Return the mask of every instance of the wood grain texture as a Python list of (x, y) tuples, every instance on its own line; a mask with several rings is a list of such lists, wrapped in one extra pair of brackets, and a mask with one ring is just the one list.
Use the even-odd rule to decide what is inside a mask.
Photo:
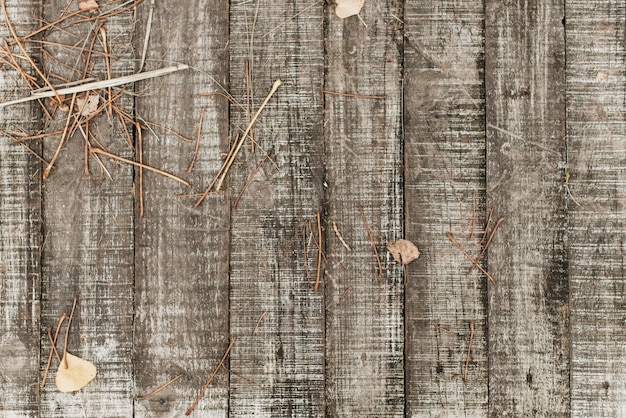
[[(385, 98), (368, 98), (346, 97), (329, 94), (325, 95), (325, 149), (327, 192), (326, 247), (326, 338), (326, 391), (328, 416), (404, 416), (404, 365), (403, 358), (404, 338), (402, 269), (391, 257), (386, 249), (387, 244), (403, 237), (402, 213), (403, 197), (401, 179), (401, 43), (400, 23), (396, 18), (401, 12), (401, 5), (397, 1), (367, 2), (360, 14), (365, 24), (356, 16), (343, 20), (336, 17), (333, 6), (327, 9), (326, 55), (327, 59), (325, 89), (336, 92), (380, 96)], [(382, 275), (359, 209), (362, 208), (381, 259)], [(339, 240), (332, 227), (333, 221), (353, 251), (348, 251)]]
[(505, 218), (488, 251), (488, 269), (498, 283), (489, 287), (489, 414), (494, 417), (531, 415), (537, 417), (567, 416), (569, 409), (569, 355), (567, 254), (564, 239), (566, 224), (566, 209), (564, 196), (565, 126), (563, 1), (495, 1), (487, 0), (486, 5), (486, 51), (487, 207), (495, 207), (494, 214)]
[[(24, 148), (16, 144), (4, 132), (14, 135), (21, 133), (31, 133), (39, 127), (37, 103), (29, 103), (3, 109), (0, 115), (0, 168), (0, 392), (0, 415), (7, 416), (36, 417), (39, 412), (38, 398), (39, 392), (39, 326), (41, 217), (41, 183), (39, 175), (42, 166), (37, 159)], [(40, 11), (37, 2), (7, 1), (6, 7), (15, 30), (20, 34), (31, 31)], [(29, 90), (18, 73), (5, 66), (0, 71), (0, 101), (29, 94)], [(0, 30), (0, 39), (13, 39), (6, 26), (3, 14)], [(28, 143), (31, 147), (40, 152), (40, 144)], [(35, 57), (36, 51), (28, 49)]]
[(626, 94), (625, 57), (626, 9), (623, 1), (570, 1), (566, 3), (567, 87), (568, 118), (567, 127), (570, 182), (569, 217), (570, 236), (569, 243), (570, 258), (572, 359), (571, 372), (571, 417), (607, 417), (626, 416), (626, 359), (624, 353), (626, 306), (626, 292), (624, 282), (624, 234), (626, 230), (624, 206), (626, 184), (624, 142), (626, 138), (626, 125), (624, 121)]
[[(477, 270), (468, 275), (470, 263), (445, 235), (449, 231), (474, 257), (480, 253), (485, 219), (485, 170), (483, 26), (484, 13), (482, 3), (473, 1), (428, 1), (407, 3), (405, 9), (404, 72), (404, 127), (405, 135), (404, 156), (406, 237), (417, 244), (422, 252), (421, 258), (409, 265), (406, 299), (407, 416), (430, 416), (483, 416), (487, 415), (488, 393), (487, 318), (486, 314), (487, 278)], [(464, 377), (472, 322), (475, 328), (465, 382)]]
[[(160, 1), (156, 3), (148, 46), (147, 67), (153, 69), (180, 62), (190, 65), (192, 69), (140, 83), (136, 89), (144, 93), (136, 99), (136, 115), (141, 120), (156, 122), (196, 140), (201, 112), (205, 109), (197, 157), (191, 173), (186, 172), (193, 158), (195, 145), (156, 128), (143, 133), (143, 159), (146, 164), (166, 170), (190, 181), (194, 186), (191, 190), (170, 179), (143, 171), (145, 217), (137, 219), (135, 261), (136, 267), (135, 370), (137, 395), (148, 393), (180, 373), (187, 375), (151, 399), (136, 402), (136, 416), (155, 417), (182, 416), (191, 405), (228, 346), (228, 277), (229, 217), (228, 200), (225, 195), (212, 196), (196, 209), (192, 208), (197, 198), (176, 198), (177, 193), (202, 192), (221, 163), (222, 153), (226, 151), (228, 131), (228, 102), (224, 97), (199, 95), (222, 90), (213, 80), (226, 85), (228, 74), (228, 1), (190, 0), (186, 1)], [(196, 409), (196, 416), (225, 417), (228, 411), (228, 375), (221, 371)], [(139, 10), (137, 49), (142, 48), (149, 15), (149, 4), (143, 4)], [(136, 172), (135, 185), (140, 181)]]
[[(41, 395), (41, 415), (71, 417), (96, 416), (131, 416), (133, 412), (132, 389), (132, 372), (133, 278), (134, 274), (132, 169), (125, 165), (117, 167), (106, 161), (111, 180), (101, 171), (92, 159), (91, 176), (86, 176), (83, 171), (84, 140), (78, 130), (63, 147), (49, 178), (44, 181), (43, 198), (44, 240), (42, 262), (42, 327), (55, 326), (62, 312), (70, 313), (74, 296), (78, 298), (76, 313), (73, 320), (67, 350), (73, 354), (93, 362), (99, 370), (96, 379), (75, 395), (58, 391), (54, 383), (57, 360), (53, 361), (49, 380)], [(112, 77), (133, 73), (131, 41), (132, 11), (110, 18), (104, 27), (110, 44)], [(81, 79), (83, 62), (77, 50), (46, 45), (51, 55), (46, 55), (43, 64), (54, 81), (58, 83), (57, 75), (72, 80)], [(111, 152), (129, 157), (130, 152), (120, 124), (103, 114), (90, 123), (90, 132)], [(45, 40), (67, 44), (83, 43), (96, 27), (91, 22), (46, 32)], [(68, 2), (61, 0), (47, 2), (44, 11), (44, 20), (50, 22), (57, 18)], [(44, 157), (49, 160), (57, 148), (60, 137), (52, 135), (44, 141)], [(41, 369), (45, 367), (50, 347), (47, 335), (42, 332)], [(50, 129), (54, 130), (65, 125), (67, 113), (58, 111)], [(104, 60), (97, 60), (94, 75), (106, 78)], [(133, 101), (127, 98), (120, 103), (128, 113)], [(56, 348), (62, 353), (64, 347), (61, 340)], [(101, 43), (95, 46), (102, 52)]]
[[(323, 291), (314, 292), (308, 285), (303, 249), (303, 226), (307, 220), (316, 224), (315, 218), (322, 205), (323, 103), (319, 90), (323, 82), (323, 3), (305, 0), (273, 1), (231, 1), (230, 26), (230, 77), (233, 96), (246, 108), (245, 61), (249, 61), (253, 114), (277, 78), (284, 82), (261, 115), (253, 133), (257, 145), (255, 154), (251, 154), (249, 140), (232, 169), (230, 190), (234, 199), (240, 192), (243, 184), (265, 153), (272, 149), (271, 161), (267, 161), (245, 192), (232, 214), (231, 237), (230, 319), (231, 335), (238, 338), (231, 355), (231, 370), (249, 381), (231, 374), (230, 416), (321, 416), (324, 412), (324, 328)], [(231, 107), (232, 137), (243, 131), (248, 124), (246, 115)], [(309, 257), (311, 274), (315, 275), (316, 257)], [(252, 335), (255, 325), (265, 310), (269, 313), (261, 320), (256, 334)], [(317, 254), (314, 243), (308, 242), (311, 253)]]

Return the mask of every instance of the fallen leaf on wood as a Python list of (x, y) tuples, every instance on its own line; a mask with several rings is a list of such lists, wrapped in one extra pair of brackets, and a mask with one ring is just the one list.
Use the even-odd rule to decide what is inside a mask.
[(98, 8), (98, 3), (94, 0), (80, 0), (78, 4), (79, 9), (83, 11), (88, 11), (93, 10)]
[(65, 353), (60, 363), (56, 376), (55, 381), (57, 388), (62, 392), (73, 392), (79, 390), (85, 386), (95, 378), (97, 373), (97, 370), (94, 364), (89, 361), (83, 359), (66, 352)]
[(90, 116), (96, 113), (98, 109), (99, 99), (99, 94), (91, 94), (86, 98), (76, 98), (76, 106), (80, 112), (80, 115), (85, 116)]
[(335, 10), (336, 14), (339, 18), (346, 18), (351, 16), (356, 15), (360, 12), (364, 4), (364, 0), (336, 0), (336, 6)]
[(417, 247), (411, 242), (407, 240), (401, 239), (388, 244), (388, 251), (393, 255), (394, 260), (405, 265), (410, 263), (419, 257), (420, 253)]

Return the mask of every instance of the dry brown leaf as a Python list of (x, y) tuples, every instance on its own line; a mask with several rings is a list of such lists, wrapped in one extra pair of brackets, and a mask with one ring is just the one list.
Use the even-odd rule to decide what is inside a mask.
[(90, 116), (96, 113), (98, 108), (99, 100), (99, 94), (90, 94), (87, 99), (83, 98), (76, 98), (76, 106), (82, 116)]
[(355, 15), (359, 14), (364, 4), (364, 0), (336, 0), (336, 5), (335, 9), (336, 15), (340, 18), (346, 18)]
[(393, 255), (394, 260), (405, 265), (410, 263), (419, 257), (420, 253), (417, 247), (411, 242), (407, 240), (401, 239), (394, 242), (388, 244), (388, 251)]
[(88, 11), (93, 10), (98, 8), (98, 3), (94, 0), (80, 0), (78, 4), (79, 9), (83, 11)]
[(95, 378), (97, 373), (97, 370), (94, 364), (89, 361), (83, 359), (66, 352), (60, 363), (56, 376), (55, 381), (57, 388), (62, 392), (73, 392), (79, 390), (85, 386)]

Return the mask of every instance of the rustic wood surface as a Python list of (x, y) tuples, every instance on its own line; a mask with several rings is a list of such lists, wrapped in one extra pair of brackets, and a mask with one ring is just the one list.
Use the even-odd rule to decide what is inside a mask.
[(488, 406), (487, 318), (486, 314), (487, 280), (479, 270), (467, 275), (471, 264), (446, 236), (448, 231), (474, 256), (480, 253), (485, 219), (485, 172), (483, 6), (475, 1), (453, 2), (428, 1), (406, 4), (404, 19), (404, 154), (406, 238), (416, 243), (422, 250), (421, 258), (408, 267), (405, 309), (407, 366), (406, 373), (406, 400), (408, 416), (485, 416)]
[[(48, 162), (56, 152), (68, 114), (57, 108), (50, 119), (36, 101), (0, 108), (0, 417), (168, 417), (185, 415), (215, 369), (217, 373), (191, 415), (206, 416), (618, 417), (626, 415), (626, 298), (623, 265), (626, 72), (626, 8), (623, 1), (435, 1), (367, 0), (360, 15), (339, 20), (331, 0), (260, 0), (99, 2), (100, 12), (130, 5), (127, 11), (104, 19), (48, 29), (23, 45), (54, 84), (84, 78), (85, 44), (98, 51), (92, 73), (101, 79), (185, 63), (190, 69), (132, 84), (117, 105), (140, 126), (126, 130), (107, 108), (89, 124), (90, 144), (189, 180), (189, 188), (170, 178), (100, 156), (106, 173), (94, 156), (89, 157), (89, 176), (84, 173), (85, 140), (79, 131), (64, 143), (47, 179), (45, 163), (14, 140), (25, 134), (49, 133), (44, 139), (24, 142)], [(0, 20), (0, 102), (22, 97), (44, 83), (16, 46), (4, 13), (20, 36), (77, 9), (76, 1), (7, 1)], [(48, 336), (63, 313), (69, 314), (75, 296), (78, 302), (68, 339), (68, 351), (97, 364), (97, 378), (75, 394), (58, 392), (54, 380), (59, 363), (54, 355), (47, 384), (41, 388), (51, 345)], [(263, 110), (236, 158), (221, 189), (193, 207), (278, 78), (283, 82)], [(402, 237), (419, 245), (421, 257), (405, 267), (394, 261), (386, 246)], [(479, 263), (496, 281), (492, 283), (449, 238), (475, 258), (489, 245)], [(13, 58), (34, 77), (30, 83), (11, 67)], [(142, 397), (182, 373), (182, 377), (147, 399)], [(63, 354), (65, 326), (55, 347)]]
[(563, 13), (563, 2), (504, 2), (487, 0), (485, 11), (485, 41), (486, 137), (487, 141), (486, 164), (487, 206), (494, 207), (494, 216), (505, 218), (490, 247), (487, 268), (498, 282), (488, 290), (489, 413), (494, 416), (567, 416), (569, 408), (569, 388), (570, 346), (568, 316), (568, 261), (565, 241), (567, 214), (564, 185), (565, 145), (565, 59)]
[[(379, 98), (359, 98), (325, 94), (326, 223), (326, 370), (327, 415), (332, 416), (402, 416), (404, 408), (404, 358), (403, 289), (402, 268), (392, 260), (386, 249), (387, 244), (403, 237), (402, 213), (401, 154), (401, 40), (400, 23), (395, 17), (401, 12), (398, 2), (392, 0), (367, 3), (362, 12), (363, 23), (336, 19), (333, 10), (329, 10), (326, 38), (326, 91), (375, 96)], [(344, 248), (332, 226), (336, 226), (351, 250)], [(373, 250), (373, 243), (377, 249), (379, 262)]]

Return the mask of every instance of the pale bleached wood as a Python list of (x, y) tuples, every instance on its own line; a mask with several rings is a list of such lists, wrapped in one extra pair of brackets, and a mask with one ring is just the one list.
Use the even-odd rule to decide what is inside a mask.
[[(90, 160), (92, 175), (86, 176), (83, 171), (84, 139), (78, 130), (63, 147), (48, 179), (44, 181), (43, 204), (44, 239), (42, 261), (42, 327), (55, 326), (61, 312), (69, 313), (76, 295), (78, 302), (70, 333), (68, 351), (94, 363), (99, 371), (95, 380), (75, 394), (59, 392), (54, 383), (57, 360), (53, 359), (50, 377), (41, 396), (41, 417), (133, 416), (132, 363), (133, 287), (133, 208), (132, 169), (128, 166), (117, 167), (105, 162), (112, 179), (101, 173), (94, 160)], [(111, 60), (112, 78), (133, 73), (132, 51), (130, 47), (133, 13), (129, 11), (108, 19), (105, 27), (111, 53), (115, 58)], [(132, 156), (120, 124), (103, 114), (90, 124), (90, 131), (110, 152), (127, 157)], [(46, 49), (62, 62), (45, 57), (42, 62), (47, 72), (61, 75), (71, 80), (82, 79), (83, 62), (76, 51), (48, 45)], [(83, 40), (95, 26), (91, 22), (46, 32), (45, 41), (83, 45)], [(43, 21), (52, 22), (68, 3), (64, 0), (45, 2)], [(44, 155), (48, 160), (56, 152), (59, 136), (44, 139)], [(43, 373), (50, 346), (47, 335), (41, 333), (42, 349), (41, 368)], [(67, 113), (58, 111), (49, 129), (53, 130), (63, 126), (67, 119)], [(98, 59), (94, 74), (101, 79), (107, 76), (103, 60)], [(127, 112), (131, 112), (132, 100), (125, 99), (120, 102)], [(62, 353), (63, 345), (61, 340), (57, 346)], [(98, 41), (95, 46), (102, 51), (102, 46)], [(78, 66), (78, 72), (69, 69)]]
[[(41, 165), (35, 157), (4, 134), (0, 134), (0, 416), (39, 417), (38, 395), (39, 391), (39, 331), (40, 267), (39, 263), (41, 216), (40, 175)], [(23, 104), (11, 109), (4, 109), (0, 114), (0, 130), (11, 133), (22, 132), (32, 132), (39, 127), (38, 104)], [(39, 11), (36, 2), (22, 2), (10, 0), (5, 5), (16, 31), (21, 34), (33, 30)], [(0, 97), (5, 98), (28, 93), (28, 89), (17, 72), (5, 67), (0, 70)], [(2, 14), (0, 29), (0, 39), (12, 39)], [(35, 150), (40, 151), (38, 143), (29, 143)]]
[(571, 417), (611, 417), (626, 416), (626, 358), (624, 354), (626, 303), (623, 262), (624, 254), (626, 179), (623, 168), (626, 164), (625, 146), (626, 126), (624, 121), (626, 88), (625, 63), (626, 9), (623, 1), (601, 1), (589, 2), (577, 0), (566, 2), (568, 137), (568, 151), (571, 195), (568, 202), (570, 237), (569, 242), (571, 297), (572, 364), (571, 369)]
[[(384, 97), (378, 99), (325, 95), (325, 141), (327, 218), (326, 223), (326, 331), (326, 379), (327, 415), (335, 417), (404, 416), (404, 359), (403, 282), (401, 266), (395, 263), (386, 249), (387, 244), (403, 237), (402, 211), (403, 195), (401, 180), (402, 159), (401, 122), (401, 54), (402, 38), (398, 16), (403, 8), (399, 1), (367, 2), (360, 15), (364, 23), (356, 16), (343, 20), (336, 16), (332, 6), (327, 9), (328, 27), (326, 37), (326, 90)], [(379, 267), (359, 207), (363, 210), (382, 262), (382, 276)], [(334, 221), (352, 250), (348, 251), (330, 227)]]
[[(408, 266), (409, 275), (406, 291), (406, 370), (407, 416), (433, 416), (477, 417), (487, 415), (488, 386), (487, 327), (486, 305), (487, 279), (477, 269), (468, 275), (470, 263), (445, 235), (449, 231), (474, 257), (480, 252), (485, 218), (485, 171), (483, 25), (484, 13), (482, 3), (471, 0), (459, 2), (437, 1), (408, 2), (405, 6), (404, 76), (404, 122), (405, 200), (406, 238), (416, 243), (422, 252), (421, 258)], [(464, 378), (472, 322), (474, 329), (466, 382)]]
[(495, 417), (528, 415), (538, 417), (567, 416), (569, 409), (569, 345), (567, 251), (564, 241), (566, 229), (566, 208), (564, 196), (565, 130), (565, 68), (563, 12), (563, 1), (500, 1), (488, 0), (485, 7), (487, 162), (487, 207), (494, 207), (494, 216), (505, 218), (489, 248), (487, 267), (498, 284), (489, 286), (488, 296), (489, 394), (489, 415)]
[[(231, 354), (231, 370), (251, 382), (231, 374), (230, 415), (238, 417), (263, 416), (322, 416), (324, 411), (324, 331), (323, 290), (314, 291), (308, 287), (303, 250), (303, 226), (308, 219), (316, 226), (315, 215), (322, 208), (323, 98), (319, 92), (323, 85), (323, 3), (309, 0), (290, 0), (278, 2), (231, 1), (230, 26), (230, 78), (233, 96), (244, 106), (244, 114), (231, 106), (232, 139), (249, 125), (246, 114), (245, 59), (249, 60), (253, 96), (251, 114), (255, 113), (276, 79), (281, 78), (282, 84), (261, 114), (252, 133), (257, 143), (255, 154), (251, 155), (249, 141), (245, 144), (230, 172), (230, 190), (234, 200), (248, 177), (269, 149), (273, 151), (270, 158), (256, 175), (232, 212), (230, 264), (230, 331), (237, 339)], [(314, 278), (318, 252), (310, 241), (309, 267)], [(268, 313), (261, 320), (256, 334), (251, 335), (263, 311)]]
[[(135, 414), (139, 417), (181, 417), (192, 404), (229, 344), (228, 326), (228, 285), (229, 211), (227, 195), (210, 196), (198, 209), (192, 208), (197, 198), (176, 198), (177, 194), (191, 191), (167, 178), (143, 171), (145, 217), (137, 218), (135, 258), (136, 269), (135, 366), (136, 395), (145, 394), (182, 372), (187, 375), (151, 398), (135, 402)], [(158, 128), (143, 132), (143, 159), (146, 164), (162, 168), (192, 182), (192, 192), (201, 192), (219, 167), (228, 142), (228, 101), (222, 96), (200, 96), (221, 89), (212, 79), (226, 86), (228, 74), (228, 1), (172, 1), (156, 1), (146, 57), (146, 69), (157, 68), (169, 62), (184, 62), (193, 68), (165, 77), (148, 80), (137, 85), (136, 113), (138, 118), (166, 126), (196, 140), (201, 113), (205, 109), (198, 151), (191, 173), (187, 171), (196, 146)], [(194, 411), (194, 416), (226, 417), (228, 412), (228, 374), (221, 369)], [(150, 6), (146, 3), (140, 7), (136, 26), (139, 34), (136, 40), (137, 50), (143, 46)], [(135, 185), (140, 181), (136, 170)], [(139, 215), (139, 200), (136, 208)]]

